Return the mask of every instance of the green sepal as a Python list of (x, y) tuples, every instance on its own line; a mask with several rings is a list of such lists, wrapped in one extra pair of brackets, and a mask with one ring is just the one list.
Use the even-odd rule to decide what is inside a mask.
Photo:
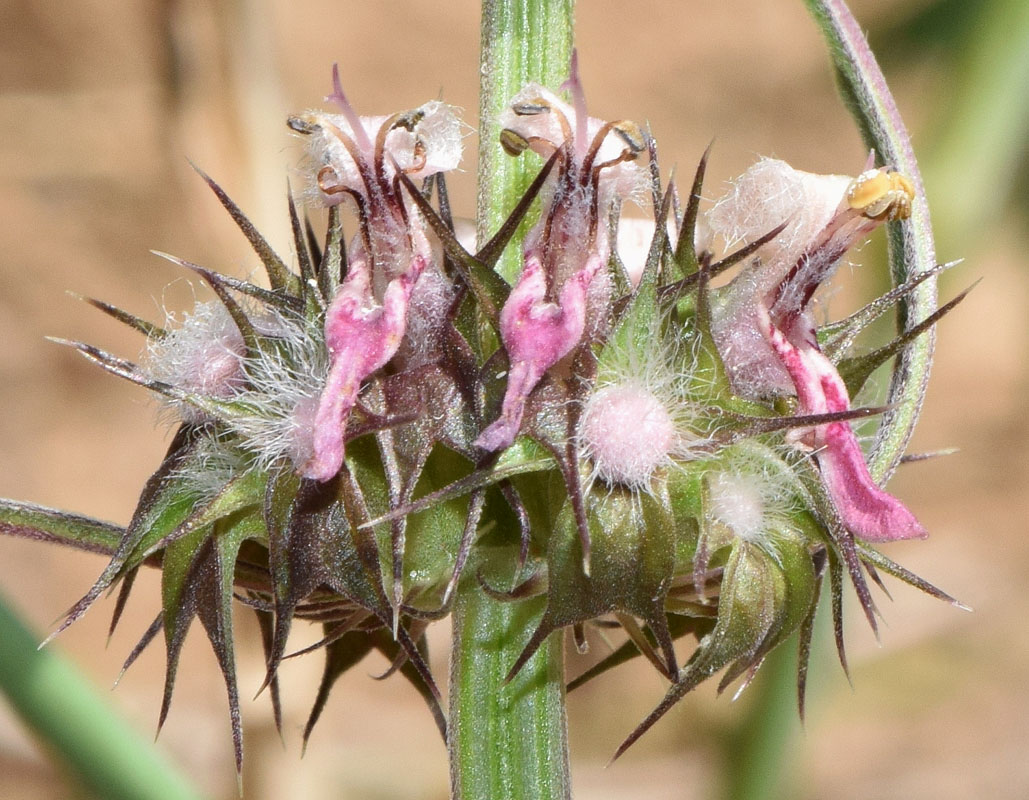
[(709, 144), (698, 163), (681, 226), (673, 257), (681, 278), (688, 278), (699, 270), (700, 264), (695, 245), (696, 229), (704, 177), (712, 146)]
[[(462, 536), (470, 510), (469, 499), (462, 497), (449, 500), (407, 517), (406, 544), (403, 562), (404, 594), (405, 604), (422, 611), (437, 611), (444, 602), (443, 594), (447, 583), (453, 579)], [(467, 460), (444, 448), (437, 446), (426, 463), (415, 488), (415, 495), (427, 494), (467, 473)]]
[(198, 595), (198, 615), (217, 658), (226, 685), (237, 775), (241, 774), (243, 754), (242, 731), (235, 657), (232, 613), (236, 563), (243, 541), (267, 538), (261, 515), (251, 512), (222, 519), (213, 528), (213, 549), (202, 569), (197, 571), (197, 586), (191, 587)]
[(192, 568), (201, 564), (205, 553), (200, 552), (202, 547), (210, 552), (213, 525), (195, 529), (168, 545), (163, 554), (161, 575), (162, 619), (166, 648), (166, 670), (164, 694), (158, 725), (159, 729), (163, 724), (169, 711), (182, 645), (191, 622), (197, 612), (199, 598), (196, 592), (190, 592), (189, 579)]
[(345, 252), (344, 233), (338, 205), (329, 207), (327, 229), (324, 250), (318, 266), (318, 284), (322, 295), (326, 303), (330, 303), (345, 275), (346, 259)]
[(660, 704), (633, 732), (616, 751), (616, 759), (678, 702), (704, 680), (728, 665), (735, 674), (758, 665), (762, 642), (781, 627), (783, 619), (782, 610), (786, 592), (786, 582), (783, 574), (765, 551), (747, 542), (736, 540), (725, 564), (718, 604), (718, 616), (714, 629), (706, 636)]
[(398, 176), (409, 195), (440, 241), (446, 253), (475, 297), (480, 309), (495, 328), (498, 324), (499, 314), (510, 292), (510, 287), (502, 277), (489, 266), (465, 251), (450, 228), (439, 216), (435, 210), (410, 179), (401, 171)]
[(685, 321), (680, 347), (695, 359), (694, 382), (703, 395), (704, 399), (731, 410), (736, 410), (737, 399), (733, 393), (728, 374), (711, 330), (712, 302), (717, 302), (717, 292), (713, 293), (709, 285), (707, 272), (703, 268), (697, 275), (699, 279), (696, 293), (680, 302), (677, 307), (679, 318)]
[(244, 540), (264, 536), (264, 525), (261, 516), (250, 511), (220, 517), (211, 525), (194, 528), (166, 546), (162, 563), (162, 620), (166, 644), (166, 678), (159, 727), (163, 725), (169, 711), (179, 659), (187, 631), (194, 617), (199, 617), (218, 660), (227, 689), (237, 774), (242, 769), (242, 737), (233, 643), (232, 606), (236, 559)]
[(188, 404), (201, 411), (212, 418), (229, 422), (238, 418), (253, 416), (255, 409), (245, 403), (217, 398), (187, 391), (167, 383), (153, 379), (134, 363), (87, 344), (55, 337), (48, 337), (49, 341), (75, 349), (86, 359), (98, 365), (106, 371), (176, 401)]
[(218, 184), (194, 164), (193, 168), (205, 181), (237, 225), (261, 260), (273, 290), (284, 290), (289, 294), (297, 297), (301, 296), (300, 279), (288, 269), (286, 265), (243, 212)]
[(971, 610), (968, 606), (919, 576), (903, 567), (865, 543), (856, 542), (857, 550), (866, 567), (873, 566), (927, 594), (964, 610)]
[[(441, 603), (441, 588), (451, 579), (468, 510), (468, 500), (460, 495), (390, 520), (390, 524), (375, 524), (367, 533), (373, 532), (379, 556), (380, 582), (389, 587), (397, 577), (399, 584), (390, 601), (396, 615), (402, 603), (424, 611), (437, 610)], [(442, 447), (434, 447), (429, 439), (426, 458), (408, 462), (403, 457), (411, 454), (411, 449), (405, 446), (405, 425), (380, 438), (378, 450), (371, 441), (357, 440), (348, 448), (347, 462), (362, 490), (370, 515), (380, 517), (409, 502), (411, 497), (429, 495), (468, 475), (468, 460)], [(416, 437), (418, 432), (406, 431)]]
[(90, 305), (147, 337), (155, 341), (163, 338), (168, 335), (168, 331), (155, 324), (149, 322), (109, 303), (98, 299), (84, 296), (75, 292), (68, 291), (69, 295)]
[(152, 543), (158, 541), (184, 521), (193, 508), (194, 498), (181, 491), (182, 479), (179, 469), (195, 457), (196, 444), (199, 437), (197, 429), (190, 426), (182, 426), (177, 433), (162, 464), (145, 484), (132, 518), (110, 561), (92, 587), (69, 611), (64, 620), (47, 642), (81, 617), (104, 591), (110, 587), (132, 567), (126, 569), (126, 564), (132, 553), (146, 548), (144, 541)]
[(521, 475), (552, 471), (556, 460), (537, 443), (525, 437), (520, 437), (501, 454), (498, 459), (431, 493), (418, 497), (406, 506), (392, 510), (366, 522), (365, 526), (374, 526), (401, 516), (409, 515), (468, 494), (480, 488), (487, 488)]
[[(624, 643), (603, 659), (568, 683), (566, 691), (572, 691), (612, 669), (643, 655), (639, 647), (631, 640)], [(699, 641), (710, 633), (716, 623), (714, 618), (668, 614), (667, 623), (672, 639), (676, 640), (691, 634)], [(658, 644), (650, 628), (645, 628), (644, 632), (650, 643), (651, 648), (657, 650)]]
[[(192, 503), (191, 513), (175, 529), (155, 541), (154, 536), (160, 528), (153, 528), (129, 555), (126, 561), (126, 568), (134, 568), (150, 555), (196, 528), (209, 526), (222, 518), (261, 504), (269, 476), (260, 470), (252, 469), (237, 474), (227, 482), (214, 497), (203, 503), (196, 502), (193, 490), (189, 483), (188, 473), (183, 474), (178, 485), (169, 488), (168, 502), (174, 507), (178, 507), (179, 500), (174, 495), (179, 494), (183, 504)], [(201, 464), (188, 464), (181, 468), (185, 471), (203, 469)], [(267, 544), (267, 536), (262, 534), (261, 539)]]
[[(403, 650), (392, 637), (388, 629), (380, 626), (369, 630), (362, 627), (353, 628), (334, 638), (325, 647), (325, 663), (317, 694), (303, 732), (303, 745), (305, 749), (315, 726), (322, 714), (332, 690), (337, 680), (374, 650), (378, 651), (394, 664), (390, 671), (396, 670), (412, 684), (428, 705), (442, 736), (446, 738), (446, 718), (437, 698), (410, 661), (404, 659)], [(419, 640), (420, 653), (427, 659), (423, 636)], [(326, 636), (333, 636), (333, 626), (325, 625)]]
[(677, 532), (675, 543), (675, 574), (688, 574), (692, 571), (701, 532), (700, 521), (704, 519), (704, 499), (703, 476), (709, 468), (709, 462), (689, 462), (669, 471), (667, 483), (671, 509)]
[(305, 317), (313, 318), (323, 311), (327, 299), (321, 296), (314, 265), (312, 260), (304, 230), (301, 223), (291, 188), (287, 180), (287, 198), (293, 244), (297, 257), (300, 275), (299, 290), (304, 300)]
[(268, 559), (274, 615), (270, 640), (266, 647), (267, 674), (264, 685), (268, 685), (274, 680), (278, 664), (285, 652), (286, 641), (297, 603), (292, 589), (293, 577), (291, 565), (289, 541), (296, 501), (302, 485), (300, 478), (287, 460), (283, 459), (271, 470), (264, 497), (263, 516), (268, 542)]
[(603, 375), (607, 361), (625, 353), (645, 353), (660, 345), (654, 340), (662, 335), (660, 324), (660, 311), (657, 301), (656, 281), (657, 277), (657, 267), (644, 269), (640, 282), (636, 290), (629, 298), (628, 304), (617, 322), (614, 330), (598, 353), (597, 360), (597, 370), (599, 375)]
[(963, 300), (975, 285), (973, 285), (945, 304), (941, 306), (919, 323), (910, 327), (887, 344), (867, 354), (842, 359), (838, 365), (838, 370), (846, 385), (851, 397), (857, 394), (874, 371), (901, 352), (919, 337), (926, 333), (947, 313)]
[(828, 323), (818, 328), (817, 339), (820, 349), (834, 362), (839, 361), (853, 346), (858, 336), (876, 320), (893, 308), (905, 297), (926, 280), (937, 276), (960, 262), (951, 262), (937, 265), (931, 269), (917, 275), (867, 304), (846, 318)]
[(513, 677), (551, 632), (560, 628), (583, 623), (617, 610), (643, 619), (655, 634), (670, 674), (675, 672), (675, 657), (664, 608), (674, 566), (675, 524), (664, 489), (655, 482), (655, 492), (637, 494), (620, 488), (598, 489), (586, 499), (591, 547), (590, 575), (584, 573), (582, 542), (571, 504), (567, 502), (559, 514), (548, 541), (547, 566), (549, 586), (547, 608), (536, 631), (510, 672)]
[(727, 671), (719, 686), (720, 692), (746, 670), (752, 670), (747, 682), (768, 653), (801, 628), (817, 601), (817, 584), (815, 570), (807, 543), (803, 538), (781, 531), (765, 549), (765, 553), (777, 569), (778, 575), (773, 575), (774, 607), (770, 610), (773, 621), (765, 636), (749, 660), (741, 658), (734, 666)]

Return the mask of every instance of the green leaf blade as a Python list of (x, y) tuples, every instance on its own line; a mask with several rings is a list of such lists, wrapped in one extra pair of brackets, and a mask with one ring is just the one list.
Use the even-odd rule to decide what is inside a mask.
[(124, 533), (124, 529), (114, 524), (37, 505), (0, 499), (0, 534), (56, 543), (104, 555), (113, 555)]

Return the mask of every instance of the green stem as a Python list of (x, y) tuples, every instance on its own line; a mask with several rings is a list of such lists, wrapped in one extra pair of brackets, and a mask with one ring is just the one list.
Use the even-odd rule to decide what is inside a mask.
[[(843, 0), (804, 0), (828, 42), (842, 93), (869, 146), (876, 150), (882, 162), (906, 174), (916, 188), (910, 219), (888, 226), (888, 242), (892, 277), (896, 286), (936, 265), (935, 249), (928, 208), (910, 138), (885, 79), (858, 24)], [(888, 396), (889, 408), (882, 416), (875, 442), (869, 455), (869, 468), (873, 478), (882, 485), (888, 480), (900, 462), (914, 429), (926, 390), (934, 348), (934, 332), (930, 330), (910, 343), (897, 357)], [(920, 285), (898, 305), (898, 331), (907, 330), (936, 310), (936, 283), (931, 277)]]
[(0, 598), (0, 687), (20, 717), (60, 758), (95, 796), (109, 800), (195, 800), (201, 796), (160, 757), (146, 739), (126, 724), (68, 662), (51, 648), (37, 649), (38, 641)]
[[(482, 11), (480, 77), (480, 130), (478, 186), (478, 237), (481, 245), (501, 225), (540, 168), (541, 162), (527, 153), (517, 158), (508, 156), (500, 145), (498, 116), (521, 87), (532, 80), (555, 90), (567, 79), (573, 43), (573, 0), (483, 0)], [(498, 271), (509, 281), (514, 281), (520, 270), (520, 242), (530, 223), (526, 221), (498, 265)]]
[[(454, 636), (451, 660), (448, 746), (450, 753), (453, 797), (458, 800), (556, 800), (570, 797), (562, 637), (552, 635), (509, 683), (506, 677), (538, 623), (544, 607), (541, 600), (513, 603), (494, 600), (472, 578), (459, 587), (453, 614)], [(535, 176), (541, 164), (527, 154), (512, 159), (500, 148), (498, 116), (521, 87), (530, 80), (555, 89), (567, 78), (573, 44), (573, 0), (483, 0), (482, 13), (479, 176), (477, 225), (480, 244), (496, 231)], [(525, 222), (496, 268), (511, 283), (520, 271), (521, 242), (531, 222)]]
[(459, 594), (453, 615), (454, 635), (451, 669), (451, 711), (449, 731), (453, 799), (460, 800), (556, 800), (570, 797), (562, 638), (558, 633), (552, 636), (508, 684), (504, 680), (538, 622), (544, 606), (538, 601), (512, 603), (495, 600), (484, 593), (475, 581), (469, 581)]

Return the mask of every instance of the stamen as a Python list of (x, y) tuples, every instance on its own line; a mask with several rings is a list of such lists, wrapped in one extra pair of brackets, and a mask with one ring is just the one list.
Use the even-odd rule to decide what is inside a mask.
[[(359, 173), (365, 186), (367, 192), (371, 191), (374, 184), (374, 176), (369, 173), (367, 163), (360, 150), (360, 142), (356, 142), (332, 122), (326, 119), (322, 119), (320, 125), (338, 139), (347, 151)], [(358, 119), (358, 129), (363, 135), (365, 132)], [(367, 142), (367, 135), (363, 136)]]

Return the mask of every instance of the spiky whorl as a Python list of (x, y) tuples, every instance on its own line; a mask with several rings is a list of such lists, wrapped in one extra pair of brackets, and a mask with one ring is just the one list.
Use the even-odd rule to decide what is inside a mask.
[[(324, 622), (329, 663), (307, 733), (341, 670), (376, 648), (420, 687), (445, 735), (438, 690), (424, 660), (424, 628), (449, 612), (456, 592), (479, 590), (487, 573), (528, 576), (503, 596), (514, 602), (545, 592), (546, 608), (511, 677), (552, 632), (614, 614), (637, 648), (672, 682), (669, 695), (640, 731), (698, 683), (727, 667), (723, 685), (755, 672), (770, 649), (799, 631), (805, 651), (824, 566), (838, 598), (845, 565), (872, 626), (876, 619), (865, 576), (871, 564), (946, 598), (866, 545), (910, 533), (895, 526), (902, 505), (873, 482), (852, 430), (849, 397), (905, 340), (844, 370), (841, 359), (859, 329), (914, 288), (899, 290), (825, 346), (805, 310), (810, 295), (881, 204), (875, 197), (839, 214), (839, 177), (807, 175), (771, 159), (758, 163), (705, 218), (710, 234), (696, 232), (703, 162), (683, 213), (662, 188), (653, 162), (654, 196), (668, 199), (648, 229), (661, 231), (627, 284), (611, 270), (608, 213), (642, 184), (636, 155), (657, 152), (632, 123), (589, 121), (573, 64), (572, 107), (536, 85), (518, 94), (504, 120), (508, 151), (532, 146), (553, 157), (496, 237), (474, 257), (457, 243), (443, 203), (410, 181), (454, 164), (454, 115), (439, 103), (388, 118), (357, 118), (336, 85), (342, 115), (312, 113), (295, 118), (294, 130), (308, 134), (319, 203), (333, 205), (323, 247), (289, 204), (300, 276), (292, 274), (231, 200), (208, 180), (267, 267), (271, 290), (194, 268), (220, 297), (161, 328), (98, 305), (149, 336), (144, 368), (82, 344), (75, 347), (108, 370), (160, 393), (183, 423), (102, 577), (69, 615), (70, 622), (143, 563), (162, 563), (166, 605), (149, 638), (165, 627), (169, 659), (165, 714), (186, 626), (198, 615), (218, 655), (228, 688), (238, 755), (242, 753), (231, 636), (232, 598), (241, 596), (266, 623), (268, 676), (272, 688), (295, 617)], [(756, 246), (737, 255), (755, 260), (728, 286), (711, 290), (710, 235)], [(497, 260), (543, 189), (542, 217), (523, 242), (523, 271), (513, 287), (493, 273)], [(688, 662), (679, 658), (672, 639), (689, 632), (699, 644)], [(342, 215), (356, 210), (361, 233), (344, 249)], [(345, 188), (358, 202), (339, 209), (327, 189)], [(468, 564), (488, 567), (475, 582), (465, 572)], [(786, 219), (786, 228), (757, 250), (766, 234)], [(500, 417), (484, 428), (484, 416), (500, 407)]]

